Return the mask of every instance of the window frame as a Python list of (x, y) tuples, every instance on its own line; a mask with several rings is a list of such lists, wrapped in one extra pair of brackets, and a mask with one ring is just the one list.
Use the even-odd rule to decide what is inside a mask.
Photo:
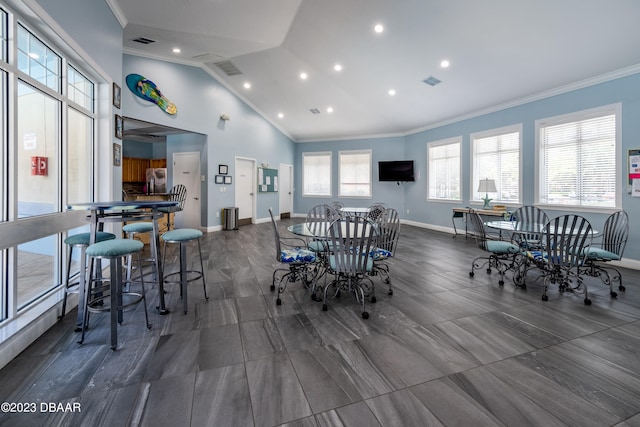
[[(534, 199), (536, 205), (550, 209), (554, 209), (600, 213), (610, 213), (622, 209), (622, 190), (623, 180), (620, 173), (624, 168), (622, 161), (622, 103), (616, 103), (568, 113), (536, 120), (534, 125), (535, 131), (535, 171), (536, 175), (534, 187)], [(615, 115), (615, 131), (614, 144), (615, 160), (614, 171), (615, 187), (614, 206), (592, 206), (581, 204), (560, 204), (541, 201), (541, 189), (545, 175), (544, 168), (544, 146), (542, 141), (544, 128), (565, 124), (575, 123), (606, 116)]]
[[(372, 199), (373, 174), (372, 169), (373, 162), (371, 149), (361, 149), (359, 150), (340, 150), (338, 153), (338, 198)], [(368, 186), (368, 195), (356, 195), (342, 194), (342, 187), (344, 183), (342, 179), (343, 173), (342, 168), (343, 156), (363, 155), (367, 154), (369, 163), (368, 167), (369, 171), (368, 178), (368, 183), (363, 183), (359, 182), (347, 184), (358, 185), (356, 186), (364, 185)]]
[[(470, 134), (470, 181), (469, 204), (483, 204), (482, 198), (485, 194), (481, 194), (476, 191), (480, 179), (488, 178), (479, 176), (476, 157), (476, 141), (482, 139), (502, 136), (514, 133), (518, 133), (518, 177), (517, 181), (518, 193), (518, 200), (503, 200), (500, 196), (502, 188), (501, 180), (497, 176), (492, 179), (496, 179), (497, 196), (491, 200), (495, 203), (510, 205), (521, 205), (523, 198), (523, 177), (522, 179), (523, 171), (522, 165), (523, 159), (523, 123), (519, 123)], [(500, 149), (500, 153), (505, 152)]]
[[(462, 185), (462, 146), (463, 140), (462, 135), (450, 138), (444, 139), (427, 143), (427, 184), (426, 182), (427, 201), (446, 202), (450, 201), (453, 202), (458, 202), (462, 201), (463, 190)], [(435, 173), (436, 169), (433, 162), (432, 153), (432, 149), (434, 149), (445, 146), (458, 145), (458, 172), (459, 198), (446, 198), (434, 197), (431, 192), (432, 173)]]
[[(302, 152), (302, 197), (314, 197), (331, 198), (333, 193), (332, 188), (333, 180), (332, 169), (333, 165), (332, 160), (332, 151), (324, 151), (320, 152)], [(305, 159), (308, 157), (328, 157), (328, 166), (329, 186), (329, 190), (328, 194), (314, 193), (306, 193), (306, 183), (307, 177), (306, 170), (307, 166), (305, 163)]]

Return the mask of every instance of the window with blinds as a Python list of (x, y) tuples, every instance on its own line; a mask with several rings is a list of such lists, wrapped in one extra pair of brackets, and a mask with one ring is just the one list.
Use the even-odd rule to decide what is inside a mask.
[(462, 137), (458, 137), (450, 139), (427, 143), (428, 163), (428, 199), (435, 200), (461, 200), (460, 176), (461, 174), (461, 151)]
[(331, 152), (317, 152), (315, 153), (303, 153), (302, 157), (303, 177), (303, 196), (312, 196), (331, 197)]
[(522, 124), (507, 127), (471, 135), (472, 151), (472, 175), (471, 192), (473, 201), (480, 202), (486, 193), (477, 191), (480, 180), (485, 179), (491, 179), (495, 180), (497, 192), (487, 195), (496, 203), (521, 203), (521, 189), (520, 160)]
[(539, 166), (539, 203), (551, 205), (590, 207), (616, 207), (617, 171), (617, 119), (619, 115), (619, 106), (611, 106), (601, 109), (573, 114), (556, 119), (548, 119), (538, 123), (540, 165)]
[(370, 198), (372, 194), (371, 187), (371, 161), (372, 157), (371, 150), (361, 150), (357, 151), (339, 151), (339, 197), (366, 197)]

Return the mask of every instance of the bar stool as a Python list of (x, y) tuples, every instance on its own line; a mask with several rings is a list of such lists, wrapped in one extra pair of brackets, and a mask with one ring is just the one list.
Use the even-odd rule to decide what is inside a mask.
[[(181, 287), (181, 296), (183, 300), (183, 308), (185, 315), (188, 311), (187, 288), (188, 282), (202, 278), (205, 299), (209, 300), (206, 291), (206, 287), (200, 241), (200, 237), (204, 234), (200, 230), (194, 229), (175, 229), (165, 233), (160, 237), (164, 240), (163, 249), (163, 265), (165, 265), (166, 251), (166, 247), (167, 243), (178, 243), (180, 246), (180, 271), (164, 275), (164, 283), (179, 283)], [(193, 240), (197, 241), (201, 267), (201, 271), (187, 270), (187, 256), (186, 251), (188, 242)], [(168, 280), (166, 279), (173, 276), (179, 276), (180, 280)], [(192, 273), (192, 278), (188, 277), (188, 273)]]
[[(71, 235), (67, 237), (63, 242), (69, 246), (65, 284), (65, 292), (62, 307), (62, 311), (58, 319), (62, 320), (66, 313), (67, 296), (71, 293), (79, 293), (78, 308), (78, 319), (77, 324), (81, 326), (83, 315), (83, 302), (86, 289), (86, 250), (90, 243), (91, 234), (88, 232)], [(74, 248), (80, 248), (80, 268), (78, 274), (78, 282), (71, 282), (71, 265)], [(106, 232), (97, 232), (96, 237), (96, 242), (100, 242), (115, 239), (116, 237), (114, 234)], [(79, 326), (75, 332), (81, 331)]]
[[(135, 255), (138, 262), (138, 269), (141, 269), (139, 253), (144, 247), (143, 243), (137, 240), (129, 239), (114, 239), (93, 244), (86, 249), (86, 253), (90, 258), (90, 277), (88, 289), (84, 302), (84, 315), (81, 340), (77, 343), (82, 344), (84, 340), (86, 328), (88, 324), (89, 312), (103, 312), (108, 310), (110, 312), (111, 346), (112, 351), (117, 348), (117, 324), (122, 324), (122, 309), (142, 301), (144, 305), (146, 328), (152, 328), (148, 318), (143, 275), (140, 279), (141, 287), (141, 293), (122, 292), (123, 284), (122, 278), (123, 274), (122, 258)], [(110, 266), (110, 278), (93, 277), (93, 268), (95, 259), (108, 259)], [(108, 308), (101, 307), (99, 303), (108, 298), (110, 303)], [(123, 296), (134, 297), (131, 301), (124, 303)], [(108, 281), (109, 285), (104, 284)], [(94, 286), (90, 285), (95, 282)]]
[[(139, 221), (129, 223), (123, 226), (123, 231), (125, 232), (129, 239), (135, 239), (136, 234), (151, 233), (150, 242), (150, 257), (142, 260), (144, 262), (153, 263), (153, 274), (157, 279), (158, 273), (158, 267), (156, 257), (157, 252), (156, 249), (156, 240), (153, 234), (153, 223), (149, 222), (143, 222)], [(127, 281), (131, 281), (132, 269), (132, 257), (129, 255), (127, 262)], [(142, 270), (140, 270), (140, 274), (142, 277)]]

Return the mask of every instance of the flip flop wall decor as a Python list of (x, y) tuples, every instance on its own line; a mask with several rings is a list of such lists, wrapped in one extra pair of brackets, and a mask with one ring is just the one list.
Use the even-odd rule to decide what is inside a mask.
[(168, 114), (173, 115), (177, 114), (177, 109), (176, 105), (164, 96), (153, 81), (149, 80), (138, 74), (130, 74), (126, 76), (126, 82), (127, 86), (136, 96), (156, 104), (157, 106)]

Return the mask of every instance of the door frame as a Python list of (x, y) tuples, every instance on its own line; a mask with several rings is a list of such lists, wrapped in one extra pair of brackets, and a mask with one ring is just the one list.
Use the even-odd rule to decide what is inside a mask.
[[(234, 169), (236, 172), (236, 183), (239, 181), (237, 180), (238, 170), (238, 161), (246, 161), (252, 163), (251, 174), (251, 194), (253, 195), (252, 200), (251, 217), (252, 225), (257, 223), (256, 213), (257, 195), (257, 185), (256, 170), (257, 162), (255, 158), (251, 158), (239, 156), (235, 156), (234, 165)], [(234, 192), (234, 205), (238, 206), (237, 205), (237, 201), (240, 197), (239, 196), (239, 188), (240, 186), (236, 184)]]
[[(294, 180), (293, 182), (294, 174), (294, 165), (285, 163), (279, 163), (279, 171), (287, 170), (289, 173), (289, 181), (291, 189), (290, 195), (288, 196), (291, 209), (290, 214), (292, 218), (294, 215), (294, 206), (293, 202), (294, 198)], [(283, 191), (284, 189), (281, 184), (282, 184), (282, 179), (280, 179), (280, 186), (279, 191)], [(280, 197), (279, 199), (279, 212), (282, 212), (282, 207), (280, 204)]]

